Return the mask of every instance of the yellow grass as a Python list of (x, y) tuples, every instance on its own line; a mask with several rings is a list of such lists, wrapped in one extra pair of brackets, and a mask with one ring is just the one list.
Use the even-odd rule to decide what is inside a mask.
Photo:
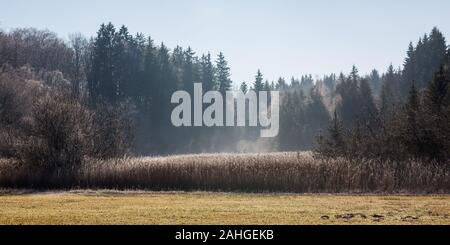
[(156, 192), (64, 192), (21, 194), (0, 194), (0, 224), (450, 224), (450, 195), (430, 196), (386, 196), (316, 195), (272, 194), (246, 194), (212, 193), (199, 192), (195, 193), (170, 192), (166, 193)]

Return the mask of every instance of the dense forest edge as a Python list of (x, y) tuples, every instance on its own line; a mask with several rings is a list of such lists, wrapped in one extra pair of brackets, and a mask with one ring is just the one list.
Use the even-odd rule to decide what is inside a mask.
[[(190, 48), (175, 47), (172, 51), (162, 43), (157, 46), (152, 39), (141, 34), (132, 35), (125, 26), (118, 28), (110, 23), (101, 25), (95, 37), (87, 38), (75, 33), (66, 42), (51, 31), (28, 28), (0, 31), (0, 161), (0, 186), (12, 187), (61, 188), (122, 188), (257, 191), (318, 192), (378, 191), (383, 192), (450, 192), (450, 52), (443, 34), (436, 28), (409, 45), (403, 66), (395, 68), (390, 64), (385, 72), (374, 70), (368, 75), (360, 74), (356, 66), (351, 67), (349, 74), (331, 74), (315, 80), (309, 73), (299, 78), (280, 78), (276, 81), (265, 80), (262, 71), (257, 70), (254, 81), (241, 82), (231, 80), (231, 70), (223, 52), (213, 58), (210, 53), (198, 55)], [(177, 128), (170, 123), (170, 115), (174, 105), (170, 103), (171, 94), (179, 89), (192, 92), (194, 83), (201, 83), (205, 91), (216, 90), (223, 94), (237, 85), (242, 92), (280, 90), (280, 131), (278, 137), (267, 139), (259, 138), (259, 128), (241, 127), (216, 127)], [(171, 157), (140, 160), (129, 157), (197, 153), (236, 152), (287, 152), (312, 151), (306, 158), (292, 153), (280, 160), (274, 159), (275, 153), (264, 156), (229, 157), (225, 154), (205, 158), (200, 155), (185, 164), (174, 165)]]

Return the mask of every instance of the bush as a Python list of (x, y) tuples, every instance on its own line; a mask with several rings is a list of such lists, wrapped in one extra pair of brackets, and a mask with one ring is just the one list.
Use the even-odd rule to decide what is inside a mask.
[(80, 166), (87, 151), (89, 132), (91, 123), (92, 113), (76, 100), (72, 99), (63, 91), (49, 90), (36, 100), (33, 106), (32, 115), (32, 120), (29, 131), (28, 139), (21, 148), (20, 153), (21, 160), (32, 168), (51, 172), (55, 171), (69, 173), (75, 170)]
[(34, 84), (27, 83), (24, 78), (24, 75), (8, 66), (2, 66), (0, 69), (0, 147), (0, 157), (4, 157), (8, 158), (17, 156), (17, 146), (21, 145), (23, 140), (25, 139), (25, 126), (27, 123), (28, 115), (33, 101), (34, 95), (40, 89), (33, 89), (35, 88)]
[(131, 110), (127, 102), (115, 107), (105, 104), (92, 109), (79, 98), (73, 97), (68, 83), (60, 82), (49, 83), (32, 80), (36, 77), (42, 77), (42, 74), (48, 74), (52, 81), (66, 81), (62, 76), (56, 76), (56, 80), (52, 74), (60, 74), (56, 72), (34, 71), (28, 67), (16, 69), (4, 64), (0, 69), (0, 158), (14, 158), (26, 166), (37, 176), (48, 179), (52, 175), (72, 177), (86, 157), (104, 158), (121, 157), (128, 152), (131, 141), (132, 124), (126, 112)]

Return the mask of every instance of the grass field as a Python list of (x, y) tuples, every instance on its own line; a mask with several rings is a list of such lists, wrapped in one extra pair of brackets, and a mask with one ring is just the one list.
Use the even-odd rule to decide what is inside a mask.
[(397, 195), (383, 196), (367, 195), (363, 196), (351, 195), (305, 195), (283, 194), (242, 194), (195, 192), (191, 193), (177, 192), (84, 192), (73, 192), (23, 193), (12, 192), (0, 194), (0, 224), (450, 224), (450, 195), (422, 196), (407, 196)]

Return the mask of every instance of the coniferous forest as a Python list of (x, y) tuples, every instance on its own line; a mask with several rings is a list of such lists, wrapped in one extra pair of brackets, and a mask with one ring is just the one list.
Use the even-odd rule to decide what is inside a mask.
[[(87, 159), (109, 159), (127, 156), (145, 156), (189, 153), (313, 151), (315, 157), (321, 159), (364, 159), (397, 162), (395, 169), (400, 171), (402, 162), (414, 159), (442, 169), (446, 180), (450, 154), (450, 53), (444, 36), (436, 27), (405, 47), (404, 64), (400, 67), (386, 64), (386, 71), (373, 70), (370, 74), (361, 74), (356, 64), (345, 73), (327, 75), (318, 79), (309, 74), (270, 81), (264, 78), (264, 71), (257, 70), (253, 81), (231, 81), (232, 65), (227, 62), (226, 54), (221, 53), (215, 57), (208, 53), (200, 54), (188, 47), (168, 47), (163, 43), (155, 43), (152, 38), (139, 33), (134, 35), (124, 26), (118, 27), (109, 23), (100, 25), (96, 36), (88, 37), (73, 33), (67, 42), (51, 31), (26, 28), (0, 32), (0, 157), (17, 159), (49, 171), (75, 169)], [(183, 90), (192, 93), (194, 83), (202, 83), (204, 91), (215, 90), (223, 94), (230, 90), (239, 89), (245, 93), (249, 91), (280, 91), (280, 131), (276, 138), (260, 139), (258, 128), (242, 127), (204, 127), (176, 128), (169, 121), (174, 105), (169, 102), (174, 91)]]
[[(2, 128), (21, 127), (16, 122), (29, 116), (26, 111), (20, 110), (12, 103), (6, 103), (9, 90), (20, 89), (13, 86), (39, 86), (25, 81), (42, 81), (41, 87), (51, 90), (61, 90), (83, 106), (90, 109), (106, 108), (112, 112), (130, 121), (125, 122), (132, 134), (125, 142), (130, 143), (128, 151), (141, 155), (176, 153), (239, 151), (238, 142), (254, 144), (257, 134), (248, 130), (236, 128), (227, 130), (206, 128), (184, 130), (171, 127), (170, 113), (174, 106), (169, 103), (171, 94), (177, 90), (193, 91), (193, 83), (201, 82), (205, 91), (216, 90), (222, 92), (238, 88), (245, 92), (249, 90), (260, 91), (279, 90), (282, 95), (280, 133), (276, 140), (262, 142), (261, 149), (268, 151), (310, 150), (317, 146), (324, 147), (333, 145), (332, 149), (378, 155), (390, 154), (384, 148), (388, 143), (405, 146), (400, 155), (435, 157), (444, 157), (449, 145), (446, 123), (450, 100), (448, 93), (449, 71), (448, 65), (449, 61), (446, 40), (437, 27), (407, 47), (403, 67), (386, 66), (386, 71), (373, 70), (370, 74), (360, 74), (356, 65), (348, 69), (349, 73), (331, 74), (315, 80), (308, 74), (298, 78), (280, 78), (276, 81), (264, 80), (263, 71), (255, 71), (255, 81), (238, 82), (230, 80), (231, 66), (221, 52), (216, 58), (208, 54), (198, 54), (189, 47), (166, 47), (164, 43), (155, 44), (152, 39), (141, 34), (132, 35), (125, 26), (118, 28), (110, 23), (101, 25), (96, 36), (88, 39), (80, 34), (70, 35), (70, 41), (65, 42), (52, 32), (33, 29), (20, 29), (0, 33), (0, 57), (2, 81)], [(359, 150), (351, 149), (352, 142), (340, 142), (339, 138), (357, 141), (364, 140), (366, 144), (358, 144)], [(28, 95), (23, 95), (20, 99), (30, 99)], [(26, 93), (27, 89), (21, 88), (22, 93)], [(11, 81), (17, 79), (24, 83)]]

